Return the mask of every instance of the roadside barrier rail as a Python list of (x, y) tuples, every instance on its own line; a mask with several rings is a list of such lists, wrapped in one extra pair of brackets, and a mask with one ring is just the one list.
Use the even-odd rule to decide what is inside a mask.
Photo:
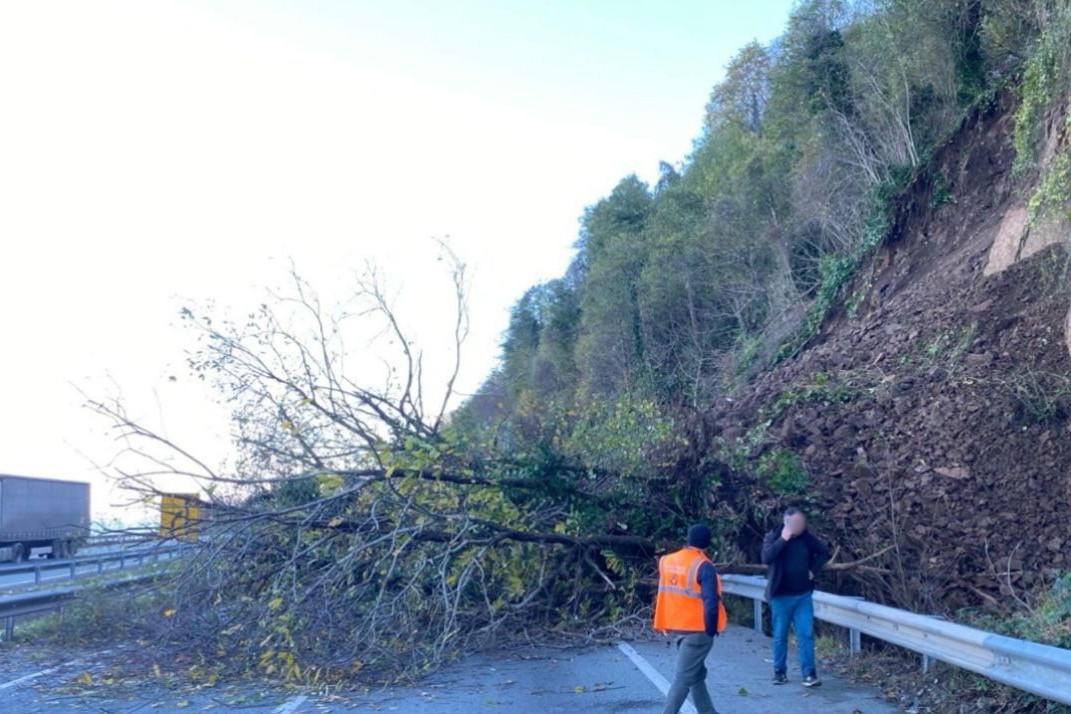
[[(134, 550), (122, 550), (99, 554), (78, 556), (63, 560), (39, 560), (0, 567), (0, 576), (7, 576), (32, 573), (34, 577), (33, 584), (39, 584), (44, 580), (55, 579), (55, 574), (49, 579), (48, 574), (66, 570), (70, 578), (106, 572), (105, 564), (117, 562), (120, 566), (109, 570), (120, 570), (159, 562), (173, 558), (177, 553), (188, 546), (179, 544), (157, 547), (151, 547)], [(27, 582), (17, 584), (9, 587), (24, 587), (32, 583)], [(86, 572), (86, 566), (96, 566), (92, 571)]]
[[(927, 616), (870, 602), (863, 599), (815, 591), (813, 599), (815, 618), (849, 629), (850, 650), (854, 654), (861, 650), (861, 634), (921, 653), (923, 671), (927, 671), (932, 660), (941, 661), (976, 673), (998, 682), (1065, 704), (1071, 704), (1071, 650), (1009, 637)], [(723, 593), (753, 600), (755, 611), (755, 630), (761, 634), (764, 594), (767, 579), (758, 576), (722, 575)]]
[(84, 547), (96, 547), (112, 545), (120, 545), (144, 542), (153, 538), (156, 533), (151, 530), (146, 530), (142, 531), (129, 531), (110, 533), (103, 533), (90, 536), (85, 539)]

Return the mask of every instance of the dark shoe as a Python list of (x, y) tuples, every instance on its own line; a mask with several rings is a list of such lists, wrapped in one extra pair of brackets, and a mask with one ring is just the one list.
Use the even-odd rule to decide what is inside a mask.
[(806, 676), (802, 681), (803, 686), (809, 688), (821, 686), (821, 682), (815, 675), (811, 674)]
[(788, 681), (786, 673), (782, 672), (775, 672), (772, 682), (772, 684), (777, 685), (782, 685), (787, 683)]

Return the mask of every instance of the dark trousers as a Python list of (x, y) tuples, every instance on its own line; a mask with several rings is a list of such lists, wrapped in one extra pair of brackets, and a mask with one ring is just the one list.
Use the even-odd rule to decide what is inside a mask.
[(696, 632), (682, 636), (679, 641), (679, 651), (675, 677), (669, 690), (663, 714), (677, 714), (690, 692), (693, 703), (700, 714), (712, 714), (715, 709), (706, 685), (707, 670), (705, 666), (705, 658), (712, 648), (713, 638), (704, 632)]

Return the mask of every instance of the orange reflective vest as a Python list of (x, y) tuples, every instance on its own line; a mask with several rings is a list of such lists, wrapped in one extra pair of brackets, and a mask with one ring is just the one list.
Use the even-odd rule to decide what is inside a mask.
[[(701, 587), (697, 577), (700, 565), (712, 562), (701, 550), (691, 547), (686, 547), (680, 550), (662, 557), (659, 561), (659, 584), (655, 607), (653, 628), (658, 631), (689, 632), (706, 632)], [(716, 631), (720, 633), (724, 631), (727, 621), (726, 611), (721, 600), (722, 589), (720, 577), (716, 573), (716, 589), (719, 599)]]

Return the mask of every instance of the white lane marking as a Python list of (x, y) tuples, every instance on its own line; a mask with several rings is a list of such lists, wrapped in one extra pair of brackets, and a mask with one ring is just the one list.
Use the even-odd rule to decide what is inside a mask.
[[(625, 642), (618, 642), (618, 648), (654, 685), (664, 696), (669, 694), (670, 682), (649, 663), (633, 648)], [(698, 714), (692, 702), (686, 701), (679, 710), (680, 714)]]
[(25, 675), (16, 679), (0, 684), (0, 690), (11, 688), (45, 675), (51, 674), (63, 668), (78, 664), (78, 660), (75, 660), (50, 668), (33, 673)]
[(299, 695), (277, 707), (277, 708), (273, 710), (273, 714), (293, 714), (307, 699), (307, 695)]

